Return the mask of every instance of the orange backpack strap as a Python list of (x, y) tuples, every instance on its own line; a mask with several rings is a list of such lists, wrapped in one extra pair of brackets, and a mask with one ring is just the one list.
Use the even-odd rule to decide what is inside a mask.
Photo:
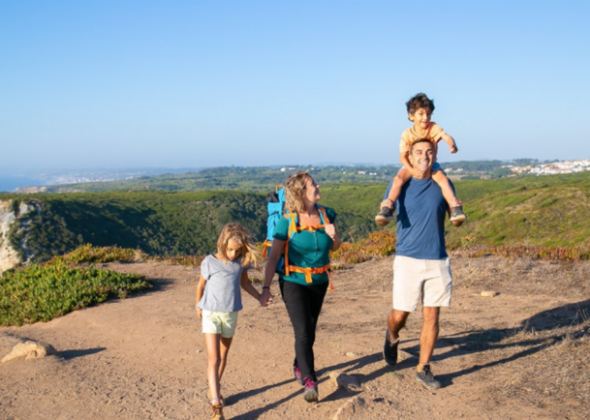
[(289, 219), (288, 237), (285, 246), (284, 254), (285, 262), (285, 275), (289, 276), (290, 272), (300, 273), (304, 274), (306, 283), (313, 283), (312, 274), (318, 274), (327, 273), (329, 280), (329, 290), (334, 292), (334, 287), (331, 280), (330, 270), (331, 266), (330, 263), (322, 267), (298, 267), (289, 264), (288, 255), (289, 240), (293, 237), (294, 234), (302, 230), (314, 231), (321, 228), (325, 228), (325, 224), (330, 224), (330, 220), (324, 207), (316, 204), (316, 206), (320, 215), (321, 224), (317, 226), (309, 226), (301, 227), (297, 225), (297, 213), (286, 210), (284, 216)]

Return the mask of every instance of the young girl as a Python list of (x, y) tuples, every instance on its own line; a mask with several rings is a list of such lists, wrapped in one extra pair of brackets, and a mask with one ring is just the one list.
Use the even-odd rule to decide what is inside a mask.
[(256, 250), (252, 242), (252, 235), (247, 229), (236, 223), (229, 223), (223, 229), (217, 242), (217, 254), (206, 256), (201, 265), (201, 274), (196, 293), (197, 309), (198, 315), (202, 322), (202, 328), (205, 338), (208, 355), (208, 375), (209, 389), (208, 393), (213, 411), (212, 420), (224, 420), (222, 409), (224, 401), (220, 392), (220, 381), (226, 365), (228, 352), (230, 347), (237, 323), (238, 312), (242, 309), (240, 286), (254, 298), (260, 301), (260, 294), (249, 282), (247, 271), (258, 259)]

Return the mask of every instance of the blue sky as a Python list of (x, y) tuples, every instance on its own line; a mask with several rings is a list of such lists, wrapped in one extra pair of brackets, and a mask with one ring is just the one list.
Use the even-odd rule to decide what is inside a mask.
[(401, 132), (409, 126), (404, 103), (421, 90), (435, 100), (436, 108), (433, 119), (458, 141), (459, 153), (451, 156), (444, 144), (439, 155), (440, 161), (529, 158), (560, 160), (590, 158), (589, 110), (590, 86), (590, 1), (426, 1), (416, 2), (380, 1), (144, 1), (21, 1), (0, 2), (0, 143), (2, 147), (2, 170), (167, 167), (194, 167), (232, 165), (316, 164), (325, 162), (398, 163), (398, 143)]

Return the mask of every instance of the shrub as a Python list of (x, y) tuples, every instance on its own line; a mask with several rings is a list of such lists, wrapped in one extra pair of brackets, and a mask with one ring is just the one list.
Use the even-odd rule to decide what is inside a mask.
[(75, 310), (105, 301), (109, 297), (125, 298), (129, 293), (151, 288), (151, 284), (142, 276), (135, 274), (123, 274), (108, 270), (99, 269), (93, 266), (82, 268), (72, 268), (59, 261), (55, 261), (51, 264), (41, 265), (33, 265), (20, 269), (12, 270), (4, 273), (0, 280), (0, 325), (8, 326), (41, 321), (47, 321)]
[(94, 247), (89, 243), (78, 248), (71, 252), (60, 257), (56, 257), (49, 263), (56, 262), (70, 264), (77, 264), (86, 262), (91, 263), (103, 263), (117, 261), (129, 262), (135, 260), (135, 253), (134, 249), (115, 247)]
[(332, 253), (332, 258), (335, 269), (341, 264), (354, 264), (363, 262), (378, 257), (383, 257), (391, 254), (395, 251), (396, 235), (388, 231), (378, 231), (369, 234), (367, 238), (361, 240), (355, 243), (346, 242), (341, 245), (340, 249)]

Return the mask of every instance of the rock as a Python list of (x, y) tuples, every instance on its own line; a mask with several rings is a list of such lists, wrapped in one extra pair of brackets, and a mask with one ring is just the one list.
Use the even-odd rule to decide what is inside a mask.
[(27, 360), (31, 359), (42, 358), (48, 355), (57, 354), (57, 352), (51, 345), (39, 343), (34, 341), (26, 341), (15, 345), (11, 352), (2, 359), (2, 363), (4, 363), (17, 358), (23, 357)]
[(365, 408), (366, 403), (364, 399), (359, 396), (352, 397), (348, 401), (338, 408), (332, 420), (337, 420), (360, 419), (365, 417), (363, 412)]
[(359, 392), (363, 390), (357, 378), (340, 372), (334, 371), (336, 372), (330, 372), (329, 376), (332, 384), (337, 388), (342, 387), (350, 392)]
[(498, 293), (500, 292), (491, 291), (482, 291), (480, 294), (480, 296), (485, 297), (494, 297), (500, 294)]

